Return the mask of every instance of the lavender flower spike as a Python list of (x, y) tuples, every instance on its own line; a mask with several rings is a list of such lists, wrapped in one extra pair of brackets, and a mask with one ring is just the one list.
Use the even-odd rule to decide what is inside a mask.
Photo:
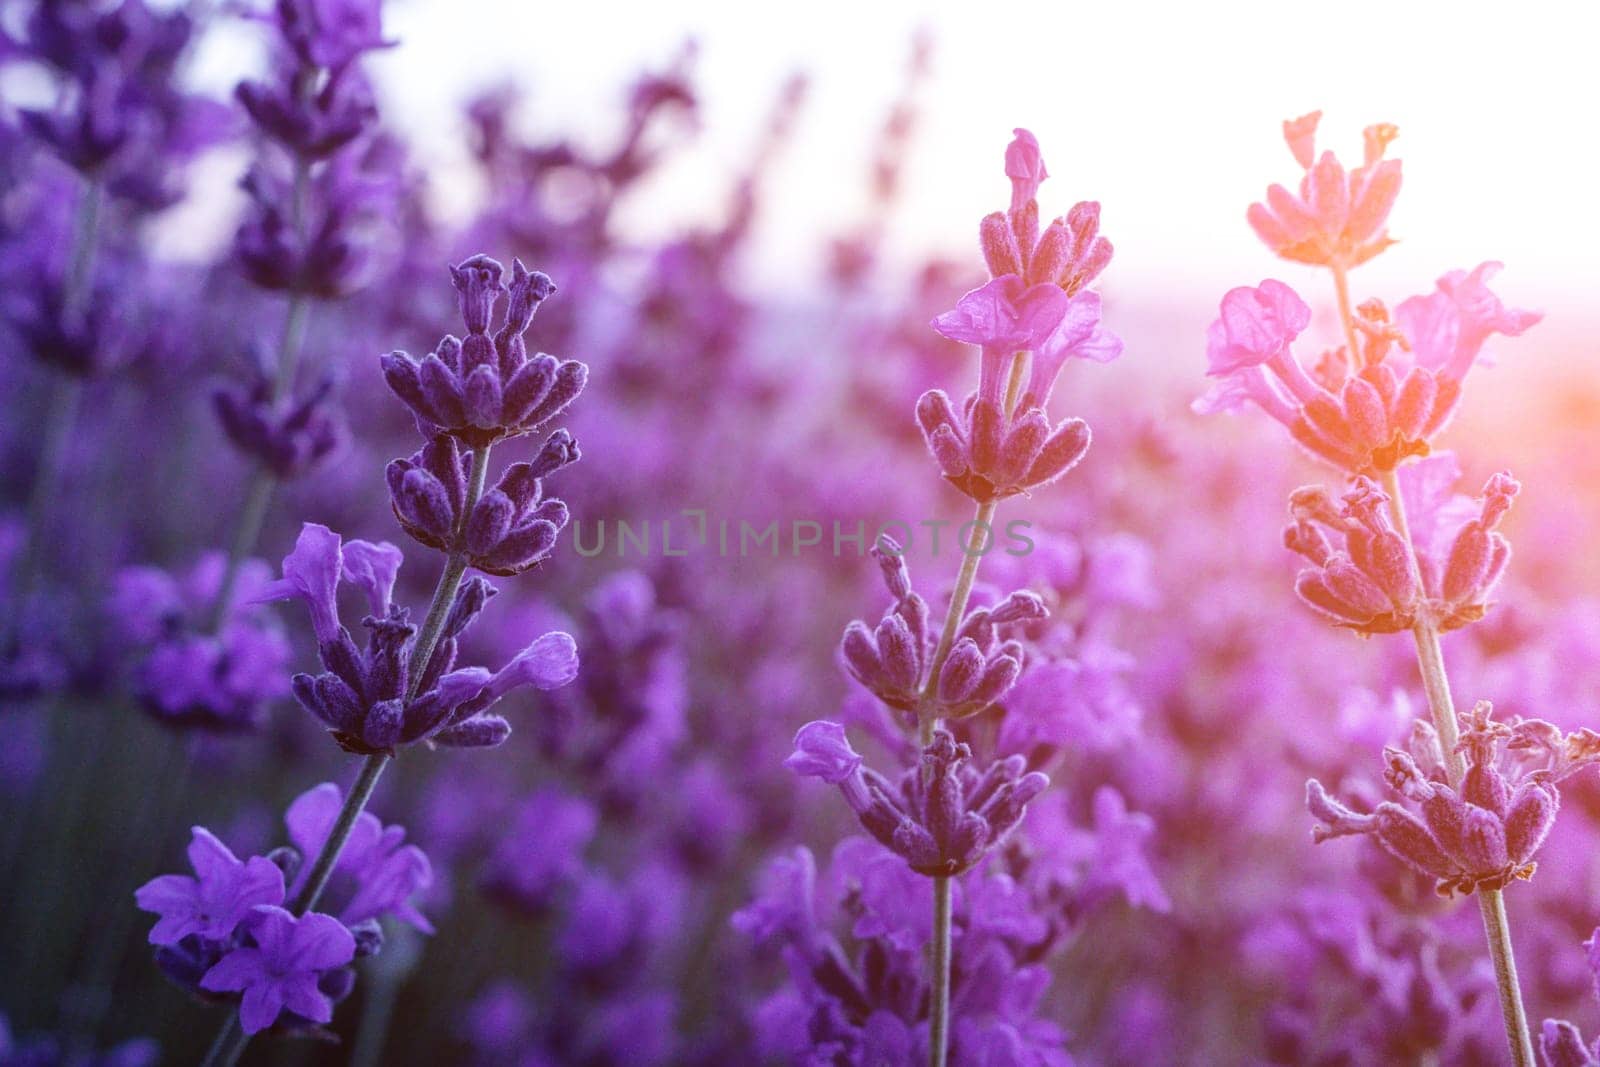
[(389, 386), (412, 411), (424, 433), (444, 432), (477, 449), (500, 439), (530, 434), (566, 409), (582, 391), (589, 373), (585, 364), (540, 353), (529, 357), (523, 338), (539, 305), (556, 290), (548, 275), (529, 271), (515, 260), (506, 317), (500, 330), (491, 338), (489, 333), (494, 306), (507, 290), (501, 281), (503, 267), (491, 258), (479, 254), (450, 269), (468, 334), (463, 341), (448, 335), (421, 362), (398, 350), (382, 358), (383, 373)]
[[(393, 753), (397, 748), (424, 740), (460, 747), (489, 747), (503, 743), (512, 729), (505, 719), (485, 713), (501, 698), (523, 685), (548, 690), (567, 684), (577, 675), (577, 650), (571, 636), (557, 631), (540, 636), (498, 672), (475, 666), (453, 670), (459, 637), (496, 591), (486, 580), (474, 576), (459, 587), (427, 664), (411, 662), (417, 634), (407, 609), (389, 601), (401, 558), (395, 546), (358, 541), (343, 543), (337, 534), (317, 524), (306, 524), (294, 549), (284, 561), (284, 579), (271, 586), (263, 598), (295, 597), (304, 601), (312, 613), (324, 674), (296, 674), (291, 683), (298, 702), (327, 726), (336, 742), (346, 750), (362, 754)], [(362, 620), (369, 633), (365, 649), (359, 649), (339, 620), (337, 598), (340, 581), (355, 583), (365, 592), (371, 613)]]

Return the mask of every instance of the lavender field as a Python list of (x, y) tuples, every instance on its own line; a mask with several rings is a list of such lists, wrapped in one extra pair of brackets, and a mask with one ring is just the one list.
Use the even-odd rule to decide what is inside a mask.
[[(817, 9), (768, 35), (745, 9), (537, 11), (405, 0), (0, 0), (0, 1066), (303, 1065), (1031, 1067), (1267, 1064), (1600, 1066), (1600, 478), (1596, 228), (1581, 27), (1543, 17), (1445, 28), (1392, 12), (1393, 70), (1339, 81), (1382, 5), (1339, 26), (1241, 3), (1144, 49), (1154, 11), (1054, 13)], [(1550, 73), (1487, 74), (1497, 47), (1546, 41)]]

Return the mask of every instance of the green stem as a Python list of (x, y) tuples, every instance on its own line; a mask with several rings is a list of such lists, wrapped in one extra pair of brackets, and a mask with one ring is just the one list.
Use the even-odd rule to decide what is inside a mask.
[[(425, 621), (409, 655), (410, 671), (404, 700), (414, 699), (440, 638), (467, 569), (466, 551), (462, 546), (465, 523), (485, 487), (490, 448), (486, 446), (474, 451), (465, 500), (457, 521), (453, 546), (435, 589)], [(368, 756), (346, 798), (328, 837), (308, 873), (305, 884), (290, 904), (291, 913), (300, 917), (315, 908), (356, 823), (393, 756), (381, 753)], [(233, 1067), (251, 1039), (238, 1030), (237, 1013), (230, 1013), (201, 1067)]]
[[(1534, 1067), (1536, 1062), (1514, 957), (1509, 922), (1501, 890), (1479, 890), (1477, 894), (1486, 938), (1495, 972), (1497, 987), (1509, 1049), (1515, 1067)], [(1466, 770), (1463, 756), (1457, 750), (1460, 733), (1436, 622), (1424, 608), (1412, 629), (1421, 676), (1431, 718), (1445, 756), (1447, 776), (1452, 787), (1458, 790)], [(1390, 498), (1390, 511), (1397, 530), (1405, 540), (1415, 574), (1420, 574), (1397, 474), (1391, 471), (1384, 473), (1384, 487)]]
[[(972, 541), (962, 547), (963, 557), (939, 639), (922, 690), (922, 706), (918, 714), (919, 745), (924, 748), (931, 743), (941, 720), (932, 713), (940, 673), (951, 651), (975, 581), (982, 555), (977, 549), (985, 530), (991, 529), (998, 502), (991, 500), (980, 503), (975, 512)], [(952, 888), (950, 876), (937, 876), (933, 879), (934, 905), (932, 940), (930, 947), (931, 990), (929, 1062), (932, 1067), (945, 1067), (948, 1061), (952, 948)], [(1013, 357), (1006, 390), (1005, 410), (1009, 413), (1016, 402), (1026, 362), (1026, 353), (1019, 352)]]

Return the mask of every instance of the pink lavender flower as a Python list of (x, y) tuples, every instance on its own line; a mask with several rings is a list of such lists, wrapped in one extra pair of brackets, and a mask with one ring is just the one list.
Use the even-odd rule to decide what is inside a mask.
[(1486, 261), (1470, 272), (1454, 270), (1438, 278), (1435, 292), (1408, 298), (1395, 309), (1395, 318), (1412, 351), (1417, 365), (1445, 378), (1460, 381), (1481, 357), (1481, 349), (1491, 335), (1517, 336), (1543, 319), (1541, 312), (1506, 308), (1500, 298), (1488, 288), (1487, 282), (1504, 267), (1500, 262)]
[(267, 859), (256, 855), (242, 861), (208, 830), (196, 826), (187, 854), (195, 876), (162, 875), (145, 884), (134, 895), (139, 908), (161, 916), (147, 938), (152, 945), (173, 946), (192, 934), (215, 941), (225, 941), (257, 905), (281, 906), (286, 896), (282, 869)]
[(815, 776), (837, 784), (861, 823), (879, 841), (902, 857), (913, 871), (928, 876), (952, 876), (970, 869), (1000, 844), (1021, 820), (1028, 803), (1048, 786), (1049, 779), (1039, 772), (1026, 772), (1026, 763), (1020, 755), (997, 760), (981, 771), (973, 768), (971, 747), (957, 742), (948, 731), (939, 730), (922, 752), (922, 765), (905, 770), (896, 786), (876, 772), (862, 766), (840, 729), (830, 729), (831, 724), (814, 722), (802, 727), (796, 738), (796, 751), (785, 763), (802, 776)]
[(1397, 310), (1398, 327), (1380, 301), (1362, 303), (1353, 322), (1363, 351), (1351, 355), (1356, 371), (1348, 374), (1344, 360), (1324, 360), (1308, 373), (1290, 347), (1309, 323), (1310, 309), (1287, 285), (1273, 280), (1229, 291), (1223, 298), (1220, 317), (1208, 329), (1208, 375), (1219, 380), (1194, 406), (1198, 412), (1233, 411), (1251, 402), (1288, 428), (1295, 441), (1318, 457), (1352, 474), (1390, 471), (1410, 457), (1427, 455), (1434, 439), (1457, 409), (1463, 379), (1492, 333), (1517, 336), (1540, 319), (1540, 313), (1506, 309), (1484, 283), (1499, 266), (1489, 262), (1469, 275), (1457, 271), (1440, 279), (1437, 293), (1404, 301)]
[(1460, 750), (1466, 753), (1467, 771), (1458, 791), (1445, 781), (1444, 755), (1431, 728), (1419, 722), (1408, 750), (1385, 748), (1385, 779), (1393, 793), (1417, 805), (1421, 816), (1394, 800), (1380, 803), (1369, 813), (1355, 812), (1332, 797), (1315, 779), (1307, 785), (1307, 805), (1319, 824), (1313, 833), (1316, 841), (1347, 835), (1370, 834), (1391, 855), (1434, 880), (1441, 896), (1504, 887), (1513, 881), (1530, 879), (1537, 865), (1532, 860), (1551, 830), (1561, 801), (1557, 783), (1600, 760), (1600, 736), (1589, 730), (1564, 735), (1548, 721), (1517, 719), (1508, 724), (1494, 721), (1490, 704), (1481, 701), (1470, 714), (1462, 713)]
[[(982, 241), (995, 279), (962, 297), (955, 309), (933, 320), (934, 329), (946, 337), (981, 347), (979, 387), (960, 413), (942, 390), (927, 391), (918, 402), (917, 417), (928, 446), (946, 479), (979, 502), (1015, 495), (1056, 480), (1080, 460), (1089, 446), (1090, 433), (1082, 419), (1069, 419), (1053, 426), (1045, 410), (1055, 381), (1068, 358), (1108, 363), (1122, 353), (1122, 341), (1101, 326), (1101, 298), (1083, 289), (1104, 267), (1112, 254), (1110, 244), (1097, 236), (1098, 205), (1080, 203), (1066, 219), (1056, 219), (1042, 238), (1038, 236), (1038, 206), (1033, 197), (1046, 172), (1033, 136), (1020, 129), (1005, 159), (1014, 186), (1011, 211), (984, 219)], [(1031, 373), (1018, 397), (1006, 396), (1008, 369), (1025, 353), (1031, 353)]]
[(1054, 219), (1041, 235), (1036, 194), (1047, 173), (1036, 138), (1027, 130), (1017, 129), (1005, 155), (1005, 171), (1013, 186), (1009, 210), (990, 214), (980, 222), (980, 246), (992, 277), (1016, 275), (1029, 285), (1051, 284), (1074, 296), (1094, 280), (1109, 263), (1113, 253), (1112, 244), (1099, 233), (1100, 204), (1091, 200), (1077, 203), (1065, 216)]
[[(1337, 625), (1370, 634), (1406, 631), (1423, 613), (1444, 632), (1481, 620), (1510, 558), (1510, 543), (1496, 529), (1521, 487), (1509, 474), (1500, 473), (1486, 483), (1477, 512), (1450, 533), (1434, 534), (1435, 508), (1416, 510), (1415, 566), (1405, 539), (1394, 527), (1388, 509), (1389, 497), (1367, 478), (1358, 476), (1338, 507), (1323, 487), (1297, 489), (1290, 502), (1295, 521), (1284, 530), (1284, 544), (1314, 565), (1299, 575), (1295, 588), (1302, 599)], [(1401, 471), (1402, 487), (1417, 480), (1415, 465)], [(1344, 537), (1344, 551), (1336, 551), (1324, 528)]]
[(230, 952), (206, 972), (199, 984), (206, 991), (243, 993), (239, 1020), (245, 1032), (253, 1035), (273, 1025), (285, 1010), (316, 1023), (331, 1022), (333, 1002), (318, 986), (322, 974), (352, 962), (356, 949), (355, 939), (342, 923), (330, 916), (313, 912), (297, 918), (281, 908), (264, 906), (256, 909), (244, 928), (251, 943)]
[(1315, 156), (1315, 132), (1321, 117), (1320, 110), (1284, 123), (1284, 136), (1297, 162), (1306, 170), (1297, 195), (1277, 183), (1269, 187), (1265, 203), (1252, 204), (1246, 217), (1263, 242), (1282, 258), (1303, 263), (1350, 268), (1369, 260), (1394, 242), (1383, 228), (1401, 187), (1401, 161), (1383, 159), (1386, 148), (1399, 132), (1390, 124), (1369, 125), (1364, 132), (1365, 151), (1363, 164), (1348, 173), (1331, 151)]

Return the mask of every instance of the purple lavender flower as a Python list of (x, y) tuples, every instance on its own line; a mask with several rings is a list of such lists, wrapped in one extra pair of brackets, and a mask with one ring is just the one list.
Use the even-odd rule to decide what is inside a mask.
[(1047, 787), (1050, 779), (1038, 772), (1026, 772), (1026, 762), (1018, 755), (998, 760), (981, 772), (973, 768), (971, 748), (956, 742), (948, 731), (938, 730), (923, 751), (922, 765), (903, 772), (898, 786), (862, 765), (838, 727), (815, 721), (804, 726), (796, 738), (796, 751), (785, 763), (802, 776), (817, 776), (838, 785), (861, 823), (875, 838), (906, 860), (913, 871), (930, 876), (950, 877), (971, 869), (999, 844), (1021, 820), (1028, 802)]
[[(936, 318), (932, 325), (943, 337), (981, 346), (979, 387), (959, 411), (944, 390), (929, 390), (918, 401), (916, 415), (928, 447), (948, 482), (979, 503), (1011, 496), (1054, 482), (1080, 461), (1091, 443), (1087, 423), (1074, 417), (1052, 425), (1046, 409), (1057, 376), (1071, 357), (1106, 363), (1121, 355), (1122, 340), (1102, 327), (1100, 296), (1084, 288), (1109, 264), (1113, 248), (1099, 233), (1099, 203), (1082, 202), (1040, 234), (1036, 189), (1047, 175), (1033, 134), (1020, 128), (1006, 155), (1006, 172), (1013, 185), (1011, 209), (985, 217), (980, 227), (981, 243), (994, 280), (962, 297), (955, 309)], [(1008, 396), (1008, 370), (1022, 353), (1031, 353), (1030, 377), (1015, 397)]]
[(497, 840), (481, 880), (485, 891), (494, 900), (526, 914), (539, 915), (546, 911), (559, 890), (579, 874), (583, 866), (583, 855), (596, 831), (600, 818), (592, 803), (547, 786), (534, 792), (519, 804), (505, 833)]
[(221, 553), (207, 553), (185, 574), (175, 575), (146, 565), (125, 568), (117, 574), (106, 609), (122, 643), (135, 655), (132, 685), (142, 707), (157, 721), (172, 727), (222, 733), (249, 731), (260, 727), (269, 704), (288, 693), (289, 644), (270, 613), (252, 602), (267, 585), (267, 567), (258, 559), (244, 562), (227, 605), (217, 606), (225, 565)]
[(370, 280), (374, 269), (374, 232), (393, 212), (399, 183), (378, 152), (348, 149), (321, 166), (309, 183), (303, 241), (294, 220), (294, 180), (269, 164), (258, 164), (240, 182), (251, 203), (251, 210), (235, 235), (234, 253), (247, 279), (264, 289), (335, 300), (361, 290)]
[(149, 933), (149, 943), (160, 946), (174, 946), (192, 934), (213, 941), (226, 941), (257, 905), (281, 906), (285, 898), (283, 870), (269, 860), (255, 855), (242, 862), (209, 831), (197, 825), (187, 854), (196, 876), (162, 875), (145, 884), (134, 895), (139, 908), (162, 916)]
[(1532, 860), (1551, 830), (1561, 801), (1557, 782), (1600, 760), (1600, 736), (1590, 730), (1564, 735), (1548, 721), (1518, 719), (1509, 724), (1493, 721), (1491, 705), (1481, 701), (1470, 714), (1461, 714), (1462, 742), (1469, 766), (1458, 791), (1445, 782), (1444, 757), (1430, 729), (1417, 731), (1410, 752), (1385, 748), (1385, 780), (1394, 792), (1419, 806), (1421, 817), (1392, 800), (1380, 803), (1369, 813), (1355, 812), (1332, 797), (1315, 779), (1307, 784), (1307, 805), (1319, 824), (1312, 835), (1318, 841), (1346, 835), (1371, 834), (1388, 853), (1435, 881), (1440, 895), (1502, 889), (1513, 881), (1530, 879), (1537, 865)]
[(282, 481), (303, 476), (331, 455), (345, 441), (344, 421), (333, 395), (334, 381), (329, 376), (303, 395), (281, 405), (274, 396), (275, 388), (264, 366), (257, 366), (252, 379), (219, 387), (211, 397), (218, 419), (232, 444)]
[(310, 92), (302, 91), (298, 69), (283, 70), (272, 82), (241, 81), (235, 95), (257, 127), (297, 157), (307, 160), (325, 159), (347, 147), (375, 124), (378, 114), (370, 84), (358, 66), (350, 65), (333, 72), (322, 86)]
[[(577, 648), (569, 635), (553, 631), (536, 639), (496, 673), (480, 667), (454, 668), (458, 638), (495, 591), (479, 577), (461, 585), (431, 657), (414, 688), (410, 679), (419, 666), (408, 661), (416, 634), (407, 610), (389, 601), (401, 557), (394, 545), (353, 541), (344, 546), (338, 534), (318, 524), (305, 524), (294, 550), (284, 559), (284, 579), (269, 586), (262, 599), (294, 597), (308, 605), (325, 674), (298, 674), (291, 682), (299, 703), (329, 727), (334, 739), (348, 751), (372, 754), (423, 741), (462, 747), (494, 746), (504, 742), (512, 730), (506, 719), (485, 713), (504, 696), (522, 685), (549, 690), (569, 683), (577, 674)], [(339, 619), (337, 593), (342, 581), (363, 589), (371, 612), (363, 621), (371, 632), (365, 650), (359, 650)]]
[(473, 448), (484, 447), (498, 439), (530, 434), (565, 410), (578, 396), (587, 381), (588, 367), (581, 362), (526, 352), (523, 337), (540, 305), (556, 290), (547, 275), (529, 271), (515, 259), (505, 319), (498, 333), (489, 335), (494, 307), (507, 289), (501, 282), (502, 268), (498, 262), (480, 254), (451, 269), (467, 334), (463, 341), (447, 335), (421, 362), (398, 350), (382, 358), (384, 375), (391, 389), (412, 411), (424, 433), (447, 433)]
[(848, 672), (891, 709), (938, 718), (961, 719), (983, 711), (1002, 699), (1019, 678), (1025, 656), (1020, 641), (999, 639), (998, 628), (1045, 618), (1048, 613), (1040, 597), (1028, 592), (1014, 592), (991, 607), (976, 607), (964, 616), (931, 694), (926, 693), (926, 678), (938, 636), (930, 625), (928, 605), (913, 589), (900, 545), (883, 535), (872, 550), (894, 602), (874, 629), (858, 619), (847, 626), (840, 648)]
[[(405, 829), (396, 825), (386, 826), (371, 812), (361, 813), (333, 872), (332, 897), (343, 901), (336, 912), (339, 920), (353, 929), (378, 917), (392, 916), (425, 933), (434, 932), (431, 924), (412, 902), (431, 887), (433, 879), (432, 865), (418, 846), (405, 844)], [(345, 799), (340, 789), (332, 783), (322, 783), (298, 797), (285, 812), (284, 821), (293, 845), (303, 857), (316, 857), (326, 841)], [(291, 898), (302, 892), (310, 866), (302, 864), (290, 889)]]
[[(67, 1043), (51, 1035), (36, 1035), (20, 1041), (13, 1033), (5, 1013), (0, 1013), (0, 1063), (10, 1067), (55, 1067), (69, 1063), (83, 1067), (156, 1067), (162, 1057), (160, 1047), (154, 1040), (143, 1038), (132, 1039), (102, 1051), (86, 1051), (77, 1047), (78, 1041), (71, 1040), (72, 1051), (68, 1052), (61, 1047)], [(76, 1035), (64, 1035), (71, 1039)]]
[(276, 0), (275, 19), (283, 38), (303, 64), (338, 72), (366, 52), (388, 47), (392, 44), (382, 38), (382, 0)]
[(349, 930), (335, 918), (315, 912), (297, 918), (279, 907), (262, 906), (256, 909), (244, 927), (248, 942), (230, 952), (207, 971), (199, 984), (206, 991), (243, 993), (239, 1018), (245, 1033), (255, 1034), (273, 1025), (285, 1010), (318, 1024), (331, 1021), (333, 1001), (319, 986), (322, 975), (352, 962), (357, 944)]
[(281, 906), (303, 894), (313, 858), (328, 838), (344, 801), (339, 788), (325, 782), (295, 799), (283, 817), (292, 845), (241, 860), (207, 830), (196, 826), (188, 855), (196, 876), (162, 875), (142, 886), (134, 896), (139, 907), (161, 917), (149, 935), (160, 969), (178, 986), (199, 997), (242, 993), (241, 1019), (248, 1034), (273, 1025), (298, 1031), (330, 1020), (332, 1004), (353, 990), (354, 975), (347, 965), (354, 959), (376, 954), (384, 947), (381, 920), (393, 918), (429, 934), (433, 928), (414, 903), (432, 886), (432, 865), (419, 848), (405, 843), (404, 828), (384, 825), (368, 811), (359, 814), (332, 874), (331, 895), (336, 913), (310, 912), (298, 920)]
[(566, 430), (556, 430), (533, 461), (509, 464), (495, 485), (483, 493), (467, 516), (463, 516), (472, 457), (461, 452), (453, 435), (439, 434), (408, 460), (396, 459), (386, 470), (394, 512), (403, 529), (422, 544), (445, 551), (463, 549), (471, 566), (495, 576), (513, 576), (532, 568), (547, 559), (568, 519), (568, 509), (562, 500), (543, 496), (543, 479), (581, 457), (577, 445)]

